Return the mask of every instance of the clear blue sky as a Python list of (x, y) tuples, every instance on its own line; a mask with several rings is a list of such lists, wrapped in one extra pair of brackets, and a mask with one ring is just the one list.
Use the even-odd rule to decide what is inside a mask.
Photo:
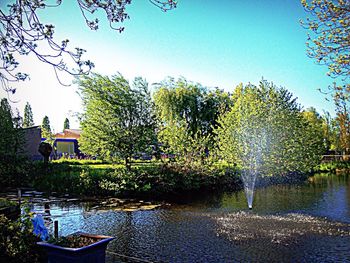
[[(334, 81), (326, 76), (327, 68), (316, 64), (306, 56), (306, 48), (305, 44), (307, 31), (300, 26), (299, 20), (307, 16), (298, 0), (257, 0), (245, 1), (179, 0), (178, 7), (174, 10), (164, 13), (145, 0), (134, 0), (127, 10), (131, 19), (125, 23), (125, 31), (121, 34), (111, 30), (102, 12), (98, 15), (100, 19), (100, 29), (96, 32), (91, 30), (86, 26), (75, 1), (64, 0), (61, 7), (42, 12), (42, 19), (55, 25), (55, 38), (59, 41), (69, 38), (71, 47), (78, 46), (87, 50), (86, 56), (96, 64), (94, 71), (108, 75), (120, 72), (130, 80), (137, 76), (142, 76), (151, 83), (163, 80), (167, 76), (177, 77), (181, 76), (209, 87), (217, 87), (230, 91), (241, 82), (245, 84), (249, 82), (256, 84), (263, 78), (291, 91), (305, 108), (313, 106), (321, 113), (323, 109), (334, 113), (332, 102), (327, 102), (322, 94), (317, 91), (318, 87), (324, 89)], [(18, 108), (23, 115), (23, 107), (27, 101), (32, 105), (35, 123), (40, 125), (44, 115), (48, 115), (55, 132), (61, 131), (64, 119), (69, 116), (73, 128), (79, 128), (78, 123), (70, 116), (72, 112), (81, 111), (80, 99), (76, 92), (76, 86), (64, 87), (59, 85), (51, 68), (36, 61), (34, 57), (21, 58), (21, 69), (31, 74), (31, 80), (17, 84), (17, 92), (14, 99), (20, 101), (12, 105)], [(72, 79), (65, 75), (60, 78), (66, 83), (70, 83)]]

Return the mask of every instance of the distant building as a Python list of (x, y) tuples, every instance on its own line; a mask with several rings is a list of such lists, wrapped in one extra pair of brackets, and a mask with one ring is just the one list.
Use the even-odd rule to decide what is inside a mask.
[(80, 154), (78, 143), (78, 138), (79, 140), (82, 131), (79, 129), (65, 129), (63, 132), (55, 134), (55, 138), (54, 147), (56, 151), (56, 154), (58, 157), (64, 155), (68, 154), (69, 155), (76, 155)]
[(39, 146), (41, 142), (41, 130), (40, 126), (33, 126), (31, 127), (23, 128), (24, 139), (23, 150), (23, 154), (29, 158), (31, 160), (42, 160), (43, 156), (38, 152)]

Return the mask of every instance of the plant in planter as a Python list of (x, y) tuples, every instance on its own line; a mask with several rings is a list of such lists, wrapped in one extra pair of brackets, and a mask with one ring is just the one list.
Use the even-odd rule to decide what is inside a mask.
[(105, 263), (105, 253), (108, 243), (115, 237), (99, 235), (94, 235), (81, 232), (78, 232), (71, 235), (64, 237), (55, 238), (51, 238), (46, 242), (38, 242), (37, 244), (45, 249), (47, 253), (48, 258), (48, 262), (53, 263), (63, 262), (76, 263), (81, 263), (85, 262), (94, 263)]

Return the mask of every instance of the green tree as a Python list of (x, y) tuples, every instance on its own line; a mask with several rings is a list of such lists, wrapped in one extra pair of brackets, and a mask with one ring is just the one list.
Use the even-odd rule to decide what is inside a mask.
[(316, 110), (314, 107), (310, 107), (302, 112), (302, 115), (306, 121), (305, 134), (303, 138), (306, 140), (307, 151), (311, 153), (324, 154), (326, 154), (328, 150), (327, 139), (324, 135), (323, 125), (323, 121), (321, 116)]
[(148, 88), (148, 83), (141, 78), (135, 78), (132, 85), (120, 74), (111, 77), (94, 74), (90, 77), (86, 76), (79, 79), (80, 92), (85, 111), (81, 121), (82, 133), (79, 141), (82, 151), (87, 154), (96, 155), (105, 159), (118, 157), (125, 160), (126, 167), (130, 170), (130, 160), (133, 154), (146, 151), (151, 150), (151, 144), (155, 139), (155, 117), (153, 111), (153, 106)]
[[(76, 75), (88, 73), (95, 66), (91, 61), (81, 59), (86, 50), (79, 48), (69, 49), (69, 40), (58, 41), (54, 39), (55, 26), (52, 24), (45, 24), (40, 17), (48, 9), (57, 8), (62, 4), (62, 0), (55, 1), (54, 3), (43, 0), (31, 1), (17, 0), (8, 1), (7, 9), (3, 7), (0, 11), (0, 34), (2, 39), (0, 42), (0, 69), (1, 71), (0, 78), (3, 89), (9, 92), (16, 92), (7, 83), (12, 81), (27, 80), (28, 74), (17, 71), (17, 67), (19, 63), (16, 59), (17, 55), (25, 55), (32, 54), (36, 56), (38, 60), (52, 66), (57, 76), (57, 71), (62, 71), (72, 75)], [(88, 27), (93, 30), (97, 30), (99, 25), (99, 20), (91, 17), (98, 11), (102, 11), (105, 13), (111, 28), (120, 32), (124, 31), (124, 27), (120, 25), (130, 17), (126, 12), (126, 7), (133, 1), (129, 0), (76, 0), (77, 7), (79, 8)], [(149, 2), (165, 11), (176, 7), (176, 1), (172, 0), (163, 1), (159, 0), (149, 0)], [(70, 67), (71, 64), (75, 65), (75, 69)], [(47, 48), (36, 48), (39, 46)]]
[(33, 117), (32, 109), (29, 103), (27, 102), (24, 109), (24, 114), (23, 127), (29, 127), (34, 126), (34, 122)]
[(333, 77), (343, 76), (347, 78), (350, 74), (350, 5), (348, 0), (309, 0), (311, 1), (301, 0), (302, 5), (307, 12), (312, 15), (312, 19), (308, 18), (306, 22), (302, 22), (303, 26), (311, 31), (308, 37), (307, 45), (308, 51), (308, 56), (316, 60), (317, 63), (327, 65), (329, 70), (328, 74)]
[(322, 125), (325, 148), (327, 150), (337, 151), (341, 151), (340, 138), (340, 131), (339, 126), (337, 122), (337, 118), (333, 118), (330, 114), (329, 112), (325, 111), (324, 112), (322, 116)]
[(44, 129), (48, 132), (51, 132), (51, 128), (50, 123), (48, 116), (44, 116), (42, 123), (42, 129)]
[(12, 111), (11, 107), (6, 98), (1, 99), (0, 110), (0, 155), (10, 155), (21, 154), (22, 149), (24, 140), (22, 129), (21, 117), (19, 114), (18, 109), (15, 117)]
[(47, 143), (52, 144), (54, 141), (53, 135), (52, 133), (50, 123), (48, 116), (44, 116), (41, 127), (42, 131), (42, 138), (45, 138)]
[(231, 163), (235, 163), (244, 170), (248, 170), (263, 175), (284, 175), (295, 171), (306, 172), (315, 166), (320, 160), (323, 144), (322, 137), (314, 138), (315, 134), (312, 124), (305, 118), (301, 112), (300, 106), (296, 103), (296, 99), (285, 88), (278, 88), (271, 83), (265, 81), (261, 81), (258, 87), (250, 84), (244, 87), (241, 85), (236, 88), (233, 97), (234, 104), (230, 111), (222, 116), (219, 121), (220, 125), (216, 131), (218, 136), (217, 144), (222, 158)]
[(63, 130), (71, 128), (70, 127), (69, 119), (67, 117), (64, 122), (64, 125)]
[[(305, 119), (308, 123), (308, 131), (310, 134), (312, 139), (316, 139), (318, 142), (322, 137), (324, 149), (322, 153), (326, 153), (329, 148), (328, 147), (327, 140), (324, 133), (323, 126), (323, 120), (321, 116), (316, 110), (314, 107), (310, 107), (303, 111), (302, 114)], [(317, 145), (316, 143), (313, 145)]]
[(350, 154), (350, 122), (349, 101), (350, 93), (342, 91), (338, 87), (338, 91), (334, 96), (334, 100), (336, 108), (336, 114), (337, 114), (336, 118), (337, 124), (339, 128), (339, 141), (341, 150), (346, 154)]
[[(339, 80), (338, 83), (328, 87), (327, 93), (332, 95), (336, 105), (338, 114), (342, 123), (343, 131), (345, 128), (343, 120), (347, 113), (338, 111), (342, 109), (337, 106), (340, 96), (343, 102), (349, 103), (350, 83), (347, 81), (350, 75), (350, 5), (348, 0), (301, 0), (302, 5), (307, 12), (312, 15), (312, 19), (308, 18), (306, 22), (301, 22), (304, 27), (310, 31), (306, 44), (308, 49), (307, 53), (309, 57), (315, 59), (318, 64), (324, 65), (328, 66), (328, 75)], [(342, 140), (346, 145), (345, 138), (343, 135)]]
[(231, 101), (228, 93), (218, 89), (210, 90), (197, 83), (193, 83), (181, 78), (176, 81), (171, 78), (159, 84), (154, 95), (154, 99), (157, 111), (158, 119), (160, 123), (159, 140), (163, 143), (173, 152), (186, 159), (186, 161), (191, 161), (195, 158), (201, 157), (202, 161), (205, 154), (212, 147), (214, 139), (213, 128), (216, 127), (219, 114), (229, 108)]
[(12, 115), (12, 111), (11, 107), (6, 98), (1, 99), (0, 108), (0, 153), (1, 155), (5, 155), (11, 153), (11, 148), (13, 141), (14, 127)]

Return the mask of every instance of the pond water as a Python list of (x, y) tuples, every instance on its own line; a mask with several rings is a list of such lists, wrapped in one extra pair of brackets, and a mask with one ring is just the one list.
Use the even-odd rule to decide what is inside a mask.
[[(350, 176), (345, 174), (339, 175), (316, 175), (304, 183), (291, 185), (275, 185), (255, 190), (253, 209), (248, 211), (244, 191), (211, 196), (197, 196), (187, 203), (149, 211), (139, 211), (129, 212), (110, 210), (98, 210), (89, 203), (54, 203), (50, 205), (50, 214), (45, 217), (47, 221), (59, 220), (60, 235), (65, 235), (78, 231), (108, 235), (117, 237), (108, 247), (108, 251), (154, 262), (350, 262)], [(44, 213), (45, 207), (41, 204), (33, 204), (32, 210)], [(128, 259), (119, 257), (115, 261), (124, 262)], [(53, 224), (49, 224), (51, 232)]]

